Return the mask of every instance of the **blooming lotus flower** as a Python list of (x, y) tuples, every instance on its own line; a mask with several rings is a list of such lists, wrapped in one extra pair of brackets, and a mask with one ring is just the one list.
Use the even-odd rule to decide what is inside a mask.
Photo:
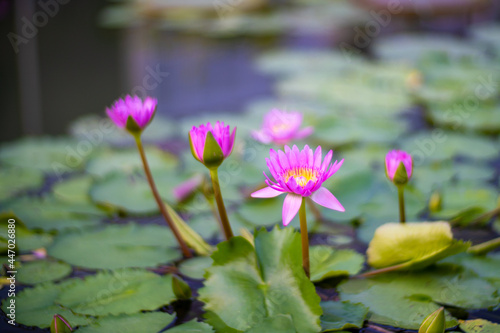
[(264, 173), (267, 179), (265, 181), (268, 186), (251, 194), (252, 197), (259, 198), (266, 198), (275, 197), (283, 193), (288, 193), (284, 201), (282, 216), (283, 223), (286, 227), (299, 211), (303, 197), (309, 197), (315, 202), (320, 205), (333, 210), (342, 211), (346, 211), (341, 204), (329, 190), (322, 186), (323, 182), (333, 175), (342, 166), (343, 160), (330, 164), (333, 154), (330, 149), (322, 162), (322, 151), (320, 146), (314, 151), (307, 146), (301, 151), (294, 145), (292, 149), (285, 145), (285, 152), (281, 151), (270, 150), (270, 158), (266, 159), (267, 165), (274, 180), (272, 180)]
[(389, 179), (397, 185), (402, 185), (406, 184), (412, 175), (412, 169), (413, 163), (411, 155), (404, 151), (398, 150), (388, 151), (385, 161), (386, 165), (386, 174)]
[(190, 144), (192, 153), (195, 158), (209, 168), (217, 167), (221, 164), (223, 160), (231, 154), (233, 148), (236, 129), (235, 127), (231, 133), (229, 125), (225, 126), (224, 122), (217, 121), (213, 127), (209, 121), (206, 126), (203, 124), (198, 127), (193, 126), (193, 127), (189, 133)]
[(118, 99), (110, 108), (106, 108), (106, 112), (111, 119), (118, 127), (127, 129), (130, 133), (139, 133), (149, 124), (153, 117), (157, 106), (157, 100), (147, 96), (143, 102), (139, 97), (127, 95), (124, 99)]
[(252, 137), (258, 141), (267, 144), (272, 142), (278, 145), (283, 145), (295, 139), (301, 139), (310, 135), (313, 131), (313, 127), (307, 127), (303, 129), (300, 129), (303, 117), (301, 113), (297, 112), (287, 112), (276, 109), (273, 109), (265, 115), (263, 125), (261, 131), (252, 131)]

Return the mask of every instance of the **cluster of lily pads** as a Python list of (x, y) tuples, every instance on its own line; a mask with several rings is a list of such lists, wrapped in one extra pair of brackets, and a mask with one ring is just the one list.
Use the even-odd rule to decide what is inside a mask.
[[(26, 138), (0, 148), (2, 225), (10, 218), (17, 220), (18, 283), (16, 323), (28, 326), (68, 325), (80, 332), (157, 332), (168, 326), (167, 332), (307, 332), (354, 330), (375, 324), (417, 330), (431, 312), (444, 314), (443, 327), (470, 332), (496, 332), (500, 327), (474, 313), (479, 309), (497, 309), (500, 302), (500, 256), (493, 251), (499, 240), (475, 244), (453, 237), (452, 227), (459, 227), (490, 240), (498, 230), (498, 138), (495, 130), (500, 124), (491, 116), (486, 128), (470, 123), (498, 101), (498, 86), (483, 100), (478, 97), (475, 113), (451, 125), (438, 120), (439, 108), (466, 102), (477, 90), (468, 80), (482, 74), (488, 79), (497, 58), (454, 40), (445, 51), (427, 40), (413, 40), (420, 45), (410, 64), (379, 54), (381, 61), (371, 61), (338, 52), (274, 52), (259, 59), (259, 69), (277, 75), (277, 100), (257, 101), (244, 115), (210, 115), (238, 128), (237, 135), (222, 123), (209, 124), (203, 117), (188, 118), (175, 125), (154, 115), (155, 100), (128, 97), (115, 103), (107, 112), (114, 122), (93, 117), (80, 120), (71, 127), (72, 138)], [(423, 113), (428, 123), (422, 131), (409, 126), (398, 116), (405, 109)], [(323, 157), (319, 145), (345, 161), (330, 166), (331, 153)], [(302, 113), (269, 111), (276, 104)], [(384, 158), (394, 148), (404, 149), (414, 160), (399, 152)], [(0, 240), (7, 240), (7, 226), (1, 228)], [(277, 195), (287, 191), (285, 203)], [(388, 40), (380, 50), (391, 49)], [(187, 149), (187, 132), (192, 150)], [(298, 147), (281, 147), (292, 142)], [(180, 145), (176, 133), (185, 139)]]

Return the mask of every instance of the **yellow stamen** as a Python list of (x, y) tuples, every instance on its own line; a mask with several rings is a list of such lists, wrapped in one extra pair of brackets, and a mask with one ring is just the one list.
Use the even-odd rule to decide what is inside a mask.
[(296, 168), (290, 169), (288, 170), (283, 173), (283, 178), (287, 183), (290, 178), (290, 177), (294, 177), (298, 185), (302, 187), (305, 187), (308, 182), (312, 180), (314, 182), (318, 181), (318, 171), (311, 168), (298, 167), (300, 168)]

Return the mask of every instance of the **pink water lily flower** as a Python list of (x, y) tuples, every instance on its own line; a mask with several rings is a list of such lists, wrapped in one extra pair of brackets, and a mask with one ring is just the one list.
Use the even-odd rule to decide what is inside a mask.
[(231, 133), (229, 125), (225, 126), (224, 122), (217, 121), (213, 127), (209, 121), (206, 125), (203, 124), (197, 127), (193, 126), (189, 133), (193, 154), (196, 159), (201, 162), (204, 163), (203, 159), (204, 155), (207, 133), (210, 132), (221, 149), (223, 154), (223, 158), (227, 158), (231, 153), (233, 148), (236, 129), (235, 127)]
[(301, 124), (302, 126), (303, 115), (298, 112), (287, 112), (277, 109), (273, 109), (265, 115), (262, 129), (258, 131), (252, 131), (251, 135), (256, 140), (266, 144), (273, 142), (274, 144), (281, 145), (287, 144), (292, 140), (301, 139), (310, 135), (313, 131), (313, 127), (308, 127), (300, 129)]
[(404, 166), (407, 174), (408, 179), (410, 179), (412, 175), (412, 168), (413, 164), (411, 155), (405, 151), (397, 150), (393, 150), (388, 152), (385, 159), (387, 177), (393, 182), (397, 170), (402, 162)]
[(139, 97), (127, 95), (125, 98), (117, 100), (110, 108), (106, 108), (106, 113), (119, 128), (126, 128), (128, 117), (131, 116), (140, 129), (144, 129), (152, 119), (157, 105), (157, 99), (147, 96), (143, 102)]
[(302, 202), (302, 197), (309, 197), (315, 202), (320, 205), (333, 210), (342, 211), (346, 211), (341, 204), (329, 190), (322, 186), (323, 182), (333, 175), (341, 167), (343, 160), (330, 164), (333, 154), (330, 149), (322, 162), (322, 151), (319, 145), (314, 152), (306, 145), (301, 152), (295, 145), (291, 149), (285, 145), (285, 152), (278, 150), (278, 152), (270, 148), (270, 158), (266, 159), (267, 165), (274, 180), (272, 180), (264, 173), (266, 177), (266, 183), (268, 186), (251, 194), (252, 197), (259, 198), (266, 198), (275, 197), (283, 193), (288, 193), (284, 201), (282, 216), (283, 223), (286, 227), (298, 212)]

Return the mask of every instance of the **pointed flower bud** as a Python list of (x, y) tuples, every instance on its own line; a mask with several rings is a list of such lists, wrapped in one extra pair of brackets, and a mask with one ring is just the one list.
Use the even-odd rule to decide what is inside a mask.
[(386, 174), (389, 179), (396, 185), (402, 185), (406, 184), (411, 177), (412, 173), (413, 163), (411, 155), (404, 151), (398, 150), (394, 150), (389, 152), (386, 156), (385, 162), (386, 168)]
[(192, 292), (188, 284), (184, 281), (178, 277), (174, 275), (172, 279), (172, 288), (177, 299), (183, 300), (190, 299), (192, 295)]
[(235, 127), (231, 133), (229, 125), (225, 126), (224, 122), (217, 121), (213, 127), (209, 121), (206, 125), (203, 124), (198, 127), (193, 127), (189, 134), (191, 150), (194, 157), (208, 168), (216, 168), (231, 154), (234, 143), (236, 129)]
[(62, 315), (56, 314), (53, 318), (50, 328), (51, 333), (68, 333), (74, 331), (69, 323)]
[(418, 333), (445, 333), (445, 321), (444, 308), (442, 307), (432, 313), (425, 318), (420, 327)]
[(127, 95), (124, 99), (118, 99), (110, 108), (106, 108), (106, 112), (111, 119), (119, 128), (123, 128), (130, 132), (131, 134), (136, 135), (140, 134), (145, 127), (149, 124), (154, 116), (157, 104), (157, 100), (147, 96), (143, 102), (139, 97)]

